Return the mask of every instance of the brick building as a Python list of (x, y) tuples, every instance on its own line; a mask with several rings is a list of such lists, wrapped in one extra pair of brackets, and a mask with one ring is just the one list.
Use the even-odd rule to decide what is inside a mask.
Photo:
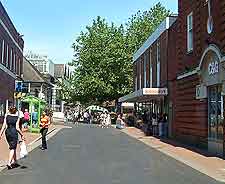
[(177, 51), (176, 56), (177, 64), (177, 82), (175, 86), (176, 90), (175, 107), (175, 120), (173, 124), (173, 131), (175, 138), (197, 146), (202, 146), (209, 149), (208, 150), (212, 153), (221, 157), (224, 153), (224, 108), (225, 82), (225, 4), (225, 0), (200, 0), (196, 1), (184, 0), (179, 0), (178, 7), (179, 16), (177, 22), (177, 36), (178, 36), (176, 44)]
[(151, 114), (154, 113), (158, 114), (165, 113), (169, 114), (171, 122), (173, 117), (173, 106), (172, 97), (173, 93), (170, 93), (169, 86), (173, 86), (176, 80), (175, 60), (172, 59), (176, 53), (174, 48), (176, 47), (174, 40), (174, 36), (176, 36), (176, 33), (174, 34), (176, 27), (176, 22), (177, 16), (170, 16), (165, 19), (159, 26), (155, 31), (146, 41), (139, 50), (135, 53), (133, 58), (134, 82), (134, 92), (130, 94), (119, 99), (119, 102), (135, 102), (137, 105), (137, 111), (150, 111)]
[(0, 90), (0, 122), (2, 122), (3, 114), (4, 116), (5, 111), (9, 105), (14, 103), (14, 99), (15, 81), (18, 77), (20, 77), (23, 71), (23, 52), (24, 42), (21, 35), (19, 34), (14, 26), (7, 13), (0, 1)]

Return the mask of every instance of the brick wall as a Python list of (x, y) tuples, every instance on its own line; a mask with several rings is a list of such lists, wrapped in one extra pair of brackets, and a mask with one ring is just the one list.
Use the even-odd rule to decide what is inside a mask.
[[(178, 29), (178, 73), (184, 73), (186, 70), (194, 68), (198, 66), (202, 55), (205, 49), (211, 44), (216, 44), (222, 52), (225, 52), (225, 0), (211, 0), (211, 4), (212, 8), (211, 8), (214, 24), (214, 29), (212, 34), (210, 36), (207, 32), (208, 7), (205, 0), (200, 0), (196, 1), (192, 0), (179, 0), (178, 8), (179, 14), (177, 31)], [(187, 54), (187, 15), (193, 11), (193, 52)]]
[[(5, 69), (1, 70), (0, 68), (0, 103), (5, 105), (6, 101), (7, 100), (8, 100), (13, 103), (14, 94), (15, 82), (16, 74), (18, 75), (22, 74), (23, 70), (23, 52), (24, 42), (15, 28), (1, 2), (0, 3), (0, 56), (0, 65)], [(10, 71), (15, 74), (14, 75), (14, 79), (10, 74), (9, 76)], [(2, 121), (2, 117), (0, 117), (0, 124)]]

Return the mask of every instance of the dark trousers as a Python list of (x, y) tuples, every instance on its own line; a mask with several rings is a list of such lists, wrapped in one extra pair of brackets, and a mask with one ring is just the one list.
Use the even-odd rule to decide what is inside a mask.
[(42, 147), (46, 149), (47, 149), (47, 144), (46, 137), (48, 130), (48, 128), (42, 128), (40, 131), (40, 132), (42, 136)]

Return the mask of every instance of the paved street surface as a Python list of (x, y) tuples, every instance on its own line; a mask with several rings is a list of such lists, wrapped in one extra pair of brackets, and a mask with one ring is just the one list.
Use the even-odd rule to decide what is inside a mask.
[(71, 184), (73, 183), (80, 184), (150, 184), (219, 184), (220, 183), (183, 164), (149, 147), (135, 139), (113, 128), (104, 129), (88, 125), (75, 126), (71, 129), (63, 129), (54, 137), (49, 142), (49, 149), (44, 152), (38, 149), (33, 150), (27, 158), (21, 162), (24, 167), (11, 170), (5, 170), (0, 173), (0, 184), (38, 184), (42, 183), (55, 184)]

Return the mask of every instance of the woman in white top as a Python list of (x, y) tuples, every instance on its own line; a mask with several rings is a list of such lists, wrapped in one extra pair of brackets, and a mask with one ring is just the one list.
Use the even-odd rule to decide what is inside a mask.
[(153, 132), (153, 136), (157, 136), (158, 130), (158, 125), (157, 118), (155, 113), (153, 113), (152, 118), (152, 122)]
[(116, 121), (116, 128), (121, 129), (125, 128), (125, 124), (122, 118), (122, 116), (123, 115), (119, 114)]
[(111, 118), (109, 113), (107, 113), (106, 122), (106, 127), (108, 128), (111, 124)]

